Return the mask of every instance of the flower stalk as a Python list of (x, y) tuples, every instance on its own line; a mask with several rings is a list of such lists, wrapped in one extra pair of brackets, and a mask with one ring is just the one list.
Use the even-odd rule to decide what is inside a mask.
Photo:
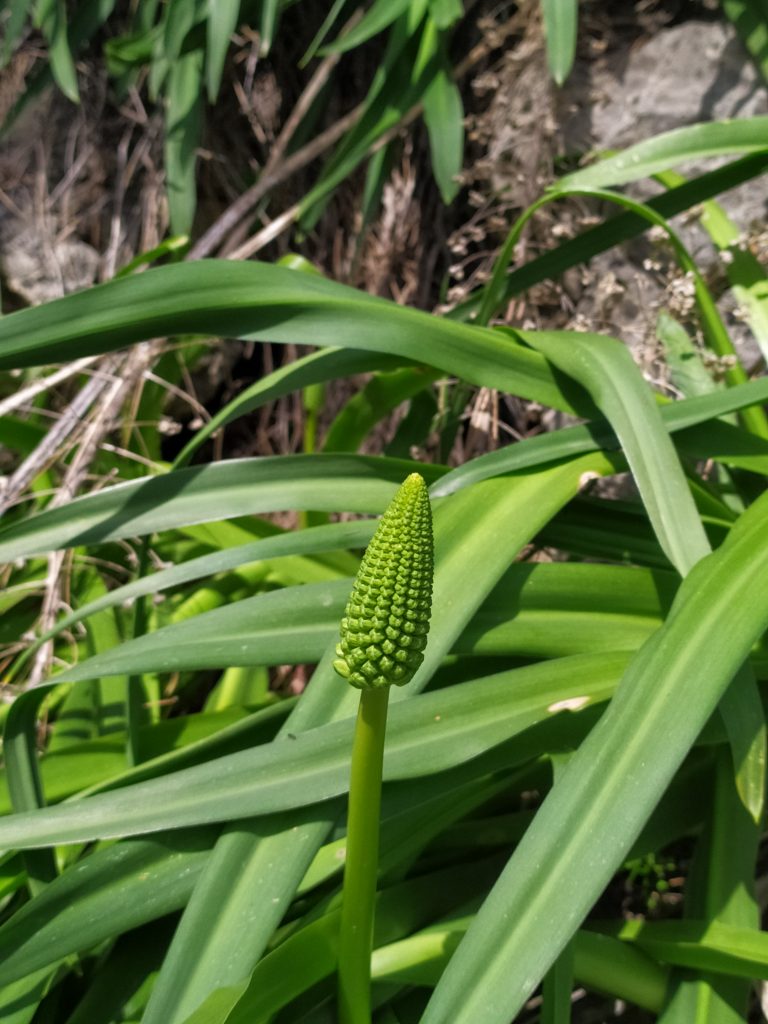
[(341, 625), (341, 635), (334, 667), (349, 683), (361, 690), (352, 752), (346, 852), (339, 945), (338, 994), (340, 1024), (371, 1024), (370, 963), (373, 943), (384, 745), (390, 685), (410, 682), (421, 664), (429, 627), (433, 571), (433, 548), (431, 512), (426, 484), (420, 474), (411, 474), (396, 493), (365, 553)]

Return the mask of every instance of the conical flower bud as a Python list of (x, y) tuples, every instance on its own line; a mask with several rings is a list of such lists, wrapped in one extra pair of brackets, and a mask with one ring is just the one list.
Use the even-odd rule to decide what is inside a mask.
[(341, 638), (333, 668), (354, 686), (360, 689), (408, 683), (421, 665), (429, 628), (433, 577), (433, 544), (431, 511), (426, 483), (418, 473), (413, 473), (403, 483), (385, 512), (362, 560), (341, 625)]

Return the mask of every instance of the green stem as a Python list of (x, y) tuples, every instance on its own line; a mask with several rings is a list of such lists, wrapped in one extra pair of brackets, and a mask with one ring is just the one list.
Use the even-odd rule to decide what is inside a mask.
[(382, 771), (387, 712), (390, 686), (382, 686), (361, 691), (352, 755), (351, 768), (346, 854), (339, 949), (339, 1019), (342, 1024), (371, 1024), (370, 976), (378, 859)]

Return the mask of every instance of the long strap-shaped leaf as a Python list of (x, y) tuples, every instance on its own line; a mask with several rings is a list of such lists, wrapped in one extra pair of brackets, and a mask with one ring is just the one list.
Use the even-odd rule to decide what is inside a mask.
[(620, 153), (561, 178), (554, 188), (601, 187), (624, 184), (706, 156), (753, 153), (766, 149), (765, 141), (768, 130), (768, 116), (757, 117), (689, 125), (668, 131), (632, 146)]
[[(610, 338), (561, 336), (550, 335), (546, 338), (533, 336), (527, 339), (563, 370), (588, 388), (593, 399), (609, 421), (620, 440), (656, 535), (673, 565), (684, 576), (711, 550), (673, 445), (663, 426), (659, 412), (627, 349)], [(761, 704), (753, 679), (741, 677), (723, 701), (724, 719), (736, 754), (737, 780), (744, 801), (756, 821), (761, 817), (764, 799), (765, 749), (765, 727)], [(750, 711), (746, 718), (743, 712), (745, 704)]]
[(202, 334), (355, 349), (394, 355), (435, 366), (475, 384), (499, 387), (562, 409), (570, 409), (545, 361), (538, 354), (487, 329), (434, 317), (317, 277), (266, 264), (212, 260), (168, 266), (118, 280), (4, 317), (0, 323), (0, 370), (74, 359), (78, 355), (106, 352), (159, 335)]
[(702, 560), (684, 580), (667, 623), (649, 640), (632, 662), (606, 715), (583, 743), (541, 809), (445, 972), (423, 1017), (423, 1024), (505, 1024), (516, 1014), (607, 883), (755, 642), (768, 625), (768, 593), (764, 585), (768, 564), (768, 499), (765, 495), (742, 516), (721, 549)]
[(350, 455), (300, 455), (231, 460), (123, 484), (79, 499), (26, 520), (0, 533), (0, 562), (60, 548), (142, 535), (183, 525), (287, 509), (329, 511), (380, 512), (386, 507), (400, 481), (416, 468), (431, 482), (444, 471), (411, 461)]
[[(635, 650), (659, 624), (676, 590), (676, 577), (671, 573), (610, 565), (602, 566), (574, 563), (532, 564), (513, 564), (453, 643), (452, 652), (551, 657), (598, 650)], [(319, 661), (328, 645), (337, 640), (338, 624), (349, 596), (351, 580), (347, 578), (316, 584), (305, 584), (257, 595), (162, 628), (83, 661), (53, 679), (51, 684), (74, 682), (119, 673), (175, 672), (265, 664), (292, 664)], [(32, 700), (31, 695), (22, 695), (13, 706)]]
[[(626, 348), (607, 338), (603, 341), (572, 339), (564, 343), (550, 339), (540, 342), (555, 364), (586, 386), (620, 439), (658, 539), (681, 575), (686, 575), (710, 548), (672, 444), (649, 393)], [(736, 786), (725, 791), (723, 779), (719, 787), (723, 800), (709, 827), (713, 836), (739, 833), (739, 849), (751, 850), (754, 859), (764, 802), (766, 730), (762, 703), (751, 671), (743, 667), (723, 696), (720, 708), (732, 748)], [(729, 907), (729, 924), (756, 926), (755, 908), (744, 882), (744, 857), (718, 856), (716, 837), (711, 842), (712, 854), (704, 870), (711, 896), (703, 902), (702, 911), (716, 916), (725, 902)], [(718, 998), (717, 987), (703, 979), (683, 985), (691, 989), (683, 1014), (664, 1018), (665, 1024), (682, 1024), (693, 1000), (706, 1007), (709, 1024), (737, 1024), (743, 1016), (731, 1003), (738, 1005), (738, 989), (742, 988), (742, 1000), (746, 1003), (746, 990), (739, 982), (728, 998)], [(739, 795), (752, 817), (752, 825), (740, 821)], [(734, 888), (744, 895), (729, 902), (728, 897)]]

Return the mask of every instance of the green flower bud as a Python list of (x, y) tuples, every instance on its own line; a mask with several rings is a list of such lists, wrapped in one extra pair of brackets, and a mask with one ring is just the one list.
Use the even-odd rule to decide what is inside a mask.
[(333, 668), (354, 686), (360, 689), (407, 683), (412, 679), (423, 660), (430, 620), (433, 574), (433, 545), (431, 511), (427, 488), (422, 476), (414, 472), (405, 480), (385, 512), (363, 558), (341, 625), (341, 638)]

